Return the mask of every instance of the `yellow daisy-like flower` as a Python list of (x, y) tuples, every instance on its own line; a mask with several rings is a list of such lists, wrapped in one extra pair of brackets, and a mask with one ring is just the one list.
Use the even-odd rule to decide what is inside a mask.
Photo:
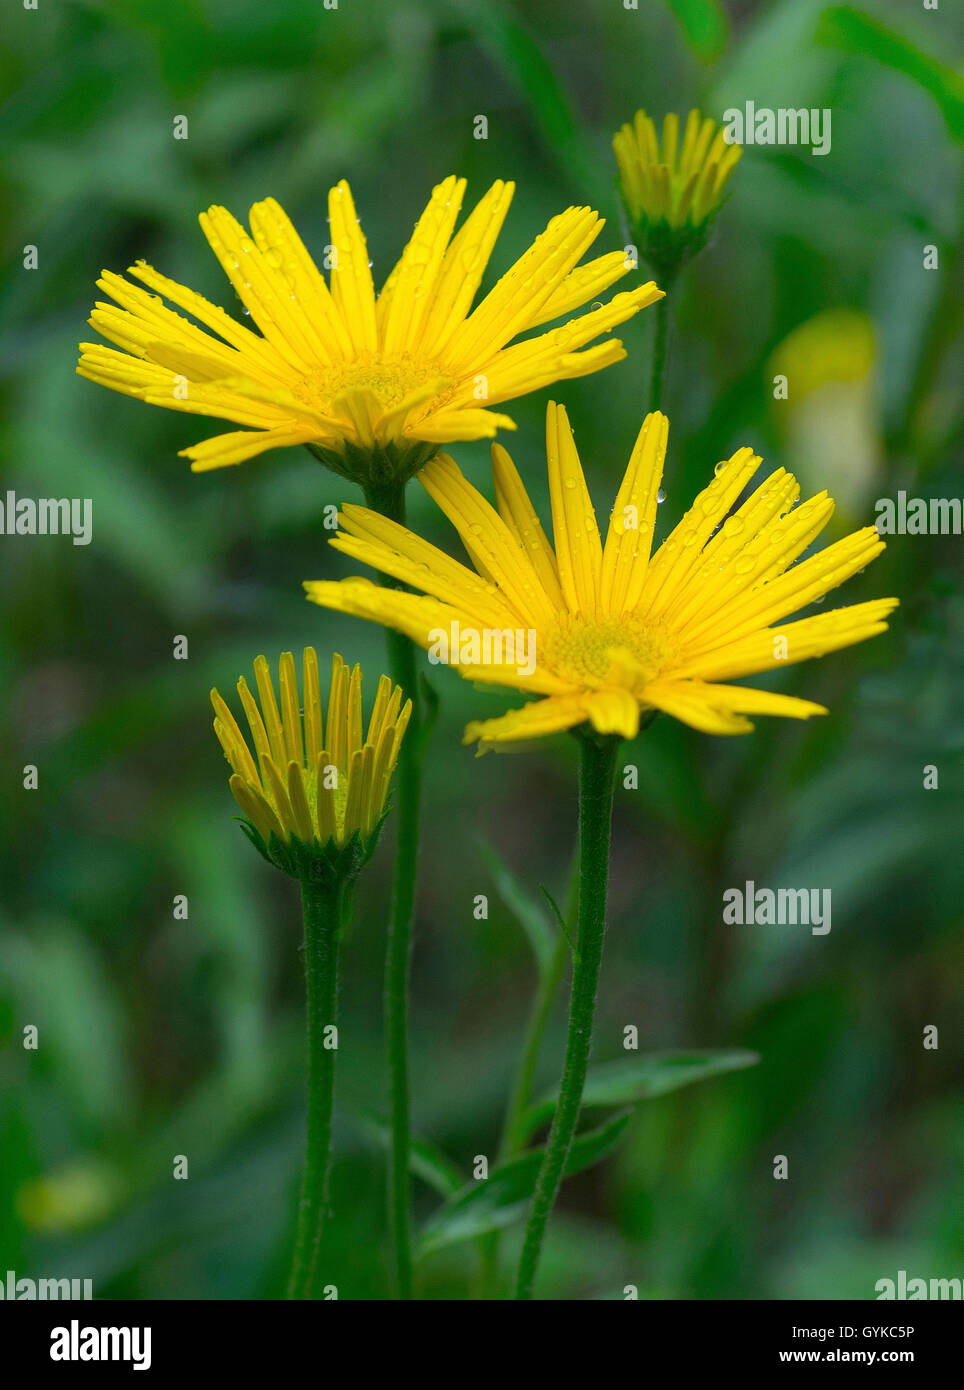
[(383, 588), (361, 578), (305, 584), (311, 601), (383, 623), (442, 655), (470, 680), (508, 686), (541, 697), (502, 717), (468, 725), (465, 739), (489, 746), (548, 734), (588, 722), (597, 733), (635, 737), (643, 711), (663, 711), (708, 734), (738, 734), (752, 729), (745, 715), (770, 714), (802, 718), (827, 711), (808, 700), (727, 684), (728, 680), (820, 656), (882, 632), (897, 599), (874, 600), (786, 623), (785, 618), (817, 600), (864, 567), (885, 547), (872, 525), (794, 565), (822, 529), (834, 508), (825, 491), (796, 506), (800, 487), (780, 468), (737, 505), (762, 460), (745, 447), (717, 466), (714, 477), (654, 555), (651, 551), (669, 423), (659, 412), (647, 416), (639, 434), (602, 543), (565, 410), (551, 403), (547, 415), (547, 450), (554, 542), (551, 547), (509, 455), (498, 444), (492, 447), (497, 511), (443, 454), (422, 471), (420, 480), (457, 529), (475, 568), (464, 566), (402, 527), (362, 507), (345, 506), (336, 548), (423, 591), (420, 595)]
[(332, 863), (339, 863), (339, 851), (350, 849), (356, 869), (370, 856), (385, 814), (390, 781), (411, 712), (411, 700), (402, 705), (402, 691), (381, 675), (367, 732), (362, 731), (362, 671), (357, 665), (350, 671), (337, 653), (333, 657), (327, 716), (323, 712), (316, 650), (307, 646), (303, 651), (301, 700), (293, 654), (283, 652), (279, 661), (280, 708), (266, 658), (260, 655), (254, 662), (257, 701), (242, 676), (237, 686), (250, 731), (253, 754), (230, 709), (215, 688), (210, 694), (216, 717), (213, 726), (232, 770), (229, 783), (233, 796), (256, 835), (251, 837), (263, 854), (295, 877), (317, 876), (313, 852), (327, 850)]
[(83, 343), (78, 373), (107, 387), (167, 408), (228, 420), (245, 427), (180, 451), (197, 471), (236, 464), (275, 446), (306, 444), (331, 468), (363, 484), (370, 475), (407, 478), (445, 443), (493, 436), (512, 419), (487, 408), (560, 380), (592, 373), (626, 356), (618, 339), (585, 346), (662, 296), (654, 282), (615, 296), (551, 331), (513, 343), (522, 333), (566, 316), (599, 295), (631, 268), (622, 250), (577, 265), (605, 223), (588, 207), (572, 207), (558, 215), (477, 306), (471, 308), (515, 187), (498, 180), (453, 235), (466, 184), (452, 175), (436, 187), (401, 258), (376, 297), (366, 244), (346, 181), (329, 192), (330, 247), (325, 247), (330, 287), (279, 204), (271, 197), (250, 208), (250, 233), (223, 207), (214, 206), (200, 216), (201, 229), (260, 334), (141, 261), (129, 269), (140, 286), (106, 270), (97, 284), (115, 303), (98, 302), (88, 322), (121, 350)]
[(637, 112), (632, 123), (624, 124), (613, 140), (624, 198), (632, 220), (666, 221), (671, 227), (696, 226), (705, 221), (721, 202), (725, 186), (743, 151), (738, 144), (726, 142), (723, 130), (717, 128), (716, 122), (694, 109), (688, 115), (680, 144), (678, 115), (671, 112), (664, 117), (661, 143), (653, 121), (643, 109)]

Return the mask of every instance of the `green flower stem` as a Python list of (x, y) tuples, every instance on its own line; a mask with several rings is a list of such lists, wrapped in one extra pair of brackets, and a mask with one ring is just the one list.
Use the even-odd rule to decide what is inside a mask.
[[(389, 1212), (395, 1258), (395, 1284), (397, 1297), (406, 1301), (412, 1297), (409, 1064), (408, 1053), (409, 982), (415, 902), (421, 785), (421, 711), (417, 675), (416, 646), (404, 635), (386, 629), (387, 649), (391, 678), (412, 702), (412, 716), (400, 749), (396, 776), (398, 821), (391, 916), (387, 946), (384, 991), (386, 1037), (390, 1078), (391, 1144), (389, 1183)], [(366, 499), (370, 507), (400, 524), (405, 524), (405, 484), (396, 482), (368, 489)], [(385, 586), (394, 586), (396, 581), (381, 575)]]
[(669, 296), (668, 292), (654, 307), (655, 325), (649, 405), (649, 412), (658, 411), (661, 406), (663, 382), (667, 357), (669, 309)]
[(392, 1149), (390, 1184), (390, 1208), (395, 1255), (397, 1297), (405, 1300), (412, 1297), (411, 1221), (410, 1216), (410, 1119), (408, 1041), (409, 981), (415, 899), (421, 781), (417, 744), (418, 732), (415, 650), (409, 639), (391, 632), (389, 646), (392, 678), (413, 701), (413, 715), (400, 750), (397, 774), (398, 821), (391, 921), (387, 948), (384, 997), (390, 1074)]
[(549, 965), (540, 981), (528, 1023), (519, 1067), (507, 1106), (503, 1134), (497, 1162), (504, 1161), (520, 1150), (526, 1136), (520, 1125), (529, 1105), (543, 1040), (555, 997), (569, 953), (568, 943), (560, 931)]
[(559, 1095), (532, 1203), (518, 1271), (516, 1300), (531, 1299), (546, 1226), (557, 1195), (578, 1120), (591, 1046), (595, 1006), (604, 940), (613, 801), (619, 738), (581, 733), (581, 756), (579, 780), (579, 841), (580, 847), (579, 902), (566, 1053)]
[(340, 941), (348, 906), (348, 890), (344, 880), (333, 883), (302, 881), (308, 1041), (308, 1109), (306, 1158), (299, 1207), (293, 1259), (287, 1298), (303, 1300), (312, 1298), (319, 1249), (326, 1208), (336, 1053), (324, 1031), (336, 1022), (338, 987), (338, 961)]
[[(496, 1163), (503, 1163), (523, 1147), (525, 1133), (520, 1133), (522, 1120), (528, 1107), (545, 1032), (569, 950), (568, 943), (560, 931), (549, 966), (541, 973), (527, 1026), (522, 1051), (507, 1105)], [(501, 1232), (495, 1230), (480, 1238), (481, 1269), (480, 1274), (480, 1297), (484, 1300), (494, 1299), (496, 1293)]]

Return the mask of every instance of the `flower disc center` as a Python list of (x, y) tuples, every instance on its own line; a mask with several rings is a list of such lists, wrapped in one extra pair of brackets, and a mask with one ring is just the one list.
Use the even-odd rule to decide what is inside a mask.
[(432, 407), (451, 394), (456, 382), (442, 373), (435, 362), (408, 360), (395, 361), (373, 361), (367, 364), (353, 363), (329, 368), (315, 374), (296, 387), (296, 394), (308, 404), (327, 412), (340, 397), (359, 392), (373, 395), (384, 412), (393, 410), (430, 383), (438, 382), (438, 391), (431, 401)]
[(672, 662), (673, 649), (661, 630), (627, 619), (620, 621), (602, 621), (573, 617), (553, 628), (542, 640), (542, 659), (553, 672), (574, 685), (597, 688), (614, 687), (638, 694)]

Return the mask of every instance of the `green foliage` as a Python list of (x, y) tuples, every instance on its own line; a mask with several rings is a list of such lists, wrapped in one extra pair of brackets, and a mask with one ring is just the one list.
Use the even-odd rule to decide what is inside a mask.
[[(470, 1184), (457, 1193), (426, 1222), (418, 1247), (419, 1256), (424, 1256), (449, 1244), (474, 1238), (510, 1225), (524, 1216), (535, 1186), (544, 1151), (538, 1147), (489, 1170), (487, 1178)], [(571, 1176), (603, 1160), (620, 1141), (629, 1119), (629, 1113), (624, 1111), (597, 1129), (575, 1136), (565, 1167), (565, 1176)]]
[[(241, 313), (197, 226), (197, 212), (218, 201), (243, 218), (254, 199), (277, 196), (316, 253), (327, 243), (324, 192), (349, 177), (380, 282), (398, 254), (433, 184), (453, 171), (468, 177), (470, 202), (499, 177), (518, 185), (484, 290), (568, 203), (592, 204), (608, 219), (595, 249), (611, 253), (631, 241), (615, 190), (611, 135), (635, 110), (722, 113), (731, 104), (832, 108), (832, 153), (815, 159), (806, 148), (747, 148), (709, 241), (675, 286), (664, 403), (672, 424), (659, 541), (725, 455), (751, 443), (771, 466), (799, 467), (807, 491), (841, 492), (859, 456), (871, 463), (846, 524), (871, 523), (879, 496), (961, 497), (960, 98), (952, 4), (828, 6), (821, 0), (562, 5), (545, 0), (384, 0), (327, 10), (316, 0), (120, 0), (109, 5), (10, 6), (0, 68), (8, 100), (0, 117), (2, 465), (1, 495), (91, 498), (94, 542), (0, 536), (0, 1269), (94, 1277), (96, 1297), (275, 1297), (283, 1288), (303, 1140), (304, 1006), (296, 889), (243, 842), (210, 722), (209, 688), (229, 689), (257, 652), (333, 647), (373, 677), (385, 668), (380, 631), (305, 603), (301, 583), (360, 569), (327, 546), (322, 510), (362, 495), (298, 449), (196, 477), (176, 453), (218, 426), (106, 392), (73, 372), (99, 273), (143, 259)], [(604, 1126), (592, 1169), (566, 1182), (546, 1245), (542, 1297), (605, 1297), (631, 1279), (644, 1297), (873, 1297), (873, 1280), (903, 1267), (953, 1275), (964, 1258), (959, 1192), (961, 1041), (956, 1024), (964, 941), (960, 891), (963, 603), (959, 537), (891, 536), (886, 554), (840, 593), (847, 604), (890, 592), (902, 598), (888, 637), (772, 677), (774, 687), (826, 703), (831, 714), (804, 727), (762, 719), (749, 737), (713, 741), (662, 717), (621, 753), (611, 899), (586, 1125), (607, 1105), (634, 1112)], [(560, 931), (539, 887), (566, 908), (575, 830), (575, 748), (563, 737), (516, 756), (476, 758), (459, 744), (463, 725), (519, 702), (431, 667), (438, 715), (428, 748), (413, 982), (413, 1089), (417, 1220), (471, 1236), (506, 1221), (506, 1268), (533, 1155), (504, 1174), (493, 1156), (532, 1001), (533, 957), (549, 972)], [(385, 1113), (381, 988), (391, 863), (391, 824), (359, 884), (342, 994), (332, 1205), (323, 1258), (344, 1298), (387, 1294), (383, 1141), (355, 1116)], [(802, 445), (772, 393), (771, 353), (803, 321), (841, 306), (870, 315), (879, 345), (876, 376), (859, 410), (815, 412)], [(600, 518), (605, 518), (645, 409), (652, 327), (648, 310), (621, 328), (627, 360), (552, 391), (568, 408)], [(721, 893), (746, 881), (832, 889), (833, 931), (721, 926)], [(506, 442), (545, 518), (544, 391), (508, 407), (519, 428)], [(438, 1243), (419, 1275), (427, 1297), (460, 1298), (474, 1291), (474, 1249)], [(538, 1063), (532, 1103), (558, 1087), (565, 1021), (560, 989)], [(416, 482), (408, 491), (410, 524), (448, 550), (452, 531)], [(485, 444), (452, 449), (472, 480), (490, 487)], [(685, 1089), (688, 1082), (752, 1050), (761, 1061)], [(463, 1187), (479, 1153), (500, 1178)], [(636, 1025), (642, 1052), (628, 1063), (621, 1037)], [(940, 270), (921, 269), (927, 244), (940, 247)], [(790, 1181), (772, 1179), (778, 1153), (790, 1156)], [(171, 138), (176, 114), (188, 115), (190, 139)], [(189, 1157), (189, 1180), (172, 1179), (176, 1154)], [(23, 790), (25, 765), (38, 766), (38, 790)], [(189, 638), (189, 659), (172, 659), (175, 636)], [(939, 1027), (939, 1049), (921, 1047), (928, 1024)], [(472, 916), (476, 895), (489, 895), (488, 919)]]
[[(758, 1054), (742, 1050), (716, 1052), (689, 1052), (621, 1059), (591, 1067), (587, 1074), (582, 1103), (583, 1111), (631, 1104), (664, 1095), (702, 1080), (753, 1065), (760, 1060)], [(556, 1107), (555, 1095), (551, 1092), (530, 1109), (519, 1127), (525, 1134), (551, 1120)]]
[(697, 56), (706, 62), (713, 62), (720, 58), (726, 46), (729, 30), (727, 15), (720, 0), (668, 0), (670, 7), (677, 19), (687, 42)]
[(952, 136), (959, 141), (964, 141), (964, 77), (921, 50), (892, 28), (860, 10), (850, 6), (831, 6), (821, 15), (818, 33), (819, 40), (845, 49), (849, 52), (872, 59), (910, 78), (931, 95), (940, 108)]

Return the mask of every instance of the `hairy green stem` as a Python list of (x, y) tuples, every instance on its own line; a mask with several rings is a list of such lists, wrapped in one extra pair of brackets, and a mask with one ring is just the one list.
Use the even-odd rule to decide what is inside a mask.
[(580, 855), (578, 923), (574, 957), (566, 1053), (559, 1095), (530, 1210), (518, 1273), (515, 1299), (531, 1299), (546, 1227), (557, 1195), (578, 1120), (591, 1047), (595, 1005), (604, 940), (613, 800), (619, 738), (582, 733), (579, 784), (579, 833)]
[[(525, 1034), (521, 1055), (508, 1100), (496, 1162), (501, 1163), (513, 1156), (522, 1146), (525, 1135), (521, 1132), (521, 1122), (530, 1100), (542, 1045), (553, 1003), (570, 948), (564, 936), (560, 931), (549, 966), (541, 972)], [(481, 1238), (480, 1296), (484, 1301), (496, 1297), (501, 1231), (495, 1230)]]
[(345, 883), (301, 882), (305, 938), (304, 945), (307, 1004), (308, 1060), (308, 1104), (306, 1158), (300, 1198), (292, 1266), (287, 1294), (289, 1299), (311, 1300), (328, 1197), (328, 1178), (336, 1053), (333, 1037), (326, 1031), (336, 1023), (337, 1007), (339, 946), (347, 908), (348, 891)]
[[(560, 929), (550, 961), (540, 969), (536, 990), (523, 1041), (523, 1046), (506, 1107), (496, 1163), (504, 1162), (524, 1148), (527, 1134), (522, 1125), (531, 1097), (539, 1059), (554, 1000), (570, 949), (566, 933)], [(501, 1232), (496, 1230), (480, 1238), (480, 1297), (484, 1300), (494, 1299), (497, 1294)], [(564, 914), (567, 930), (573, 926), (577, 906), (579, 881), (577, 853), (573, 858)]]
[[(389, 1215), (395, 1259), (395, 1289), (398, 1299), (409, 1300), (412, 1296), (409, 1058), (408, 1054), (409, 983), (415, 902), (421, 785), (421, 710), (418, 687), (416, 647), (406, 636), (386, 628), (386, 642), (391, 678), (412, 702), (412, 717), (400, 748), (396, 777), (397, 799), (397, 834), (391, 915), (387, 945), (384, 988), (385, 1028), (390, 1081), (391, 1145), (389, 1180)], [(405, 521), (404, 482), (370, 489), (366, 500), (373, 509), (402, 525)], [(382, 575), (382, 583), (394, 587), (395, 581)]]
[(669, 295), (667, 286), (667, 294), (657, 302), (654, 308), (655, 321), (649, 406), (650, 413), (661, 408), (662, 393), (667, 354), (669, 311)]

